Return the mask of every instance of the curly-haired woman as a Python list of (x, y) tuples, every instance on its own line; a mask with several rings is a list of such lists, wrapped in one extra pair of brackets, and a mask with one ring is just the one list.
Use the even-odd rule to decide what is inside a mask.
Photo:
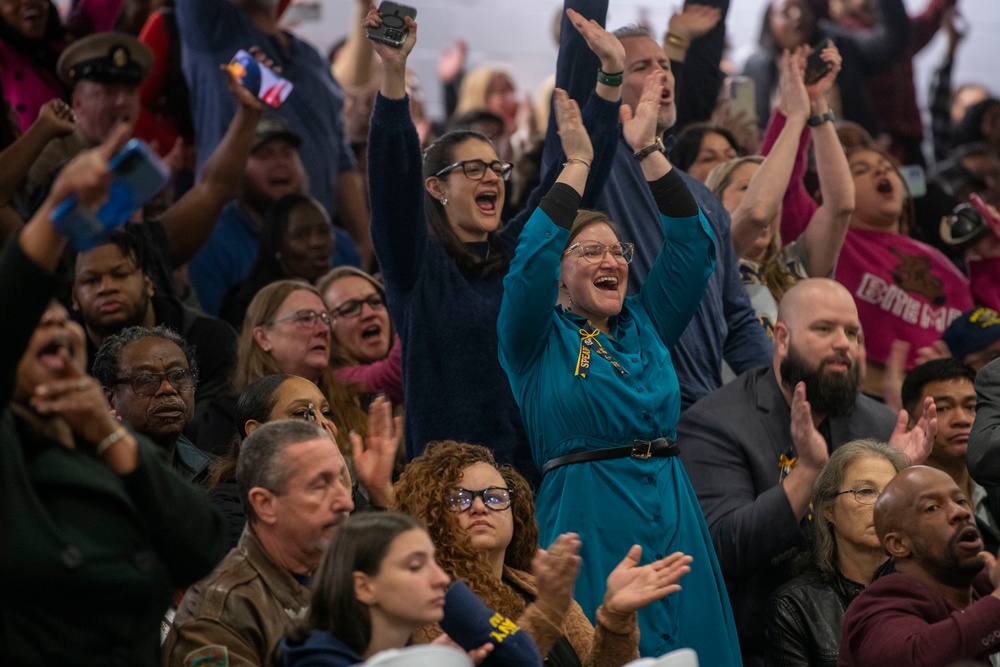
[[(570, 534), (560, 536), (547, 551), (539, 551), (533, 494), (526, 480), (510, 466), (497, 464), (489, 448), (451, 441), (431, 443), (422, 455), (412, 460), (396, 486), (397, 509), (423, 520), (437, 548), (438, 563), (454, 579), (461, 579), (490, 607), (514, 620), (532, 637), (549, 664), (564, 665), (619, 666), (638, 656), (639, 634), (635, 611), (679, 589), (677, 582), (689, 569), (690, 558), (678, 553), (638, 568), (641, 549), (634, 546), (608, 577), (604, 602), (597, 611), (597, 628), (593, 627), (571, 594), (580, 564), (578, 536)], [(429, 640), (442, 631), (433, 625), (416, 634), (416, 640)]]

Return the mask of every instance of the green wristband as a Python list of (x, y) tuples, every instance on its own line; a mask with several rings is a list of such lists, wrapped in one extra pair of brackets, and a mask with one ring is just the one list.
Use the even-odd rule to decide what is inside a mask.
[(623, 71), (618, 71), (620, 72), (610, 74), (605, 72), (599, 68), (597, 78), (598, 83), (609, 86), (614, 87), (622, 85), (623, 79)]

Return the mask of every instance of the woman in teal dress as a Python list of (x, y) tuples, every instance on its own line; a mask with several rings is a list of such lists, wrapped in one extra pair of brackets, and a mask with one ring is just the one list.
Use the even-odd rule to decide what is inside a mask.
[(507, 373), (529, 435), (535, 464), (543, 471), (537, 514), (543, 545), (568, 531), (580, 534), (582, 566), (574, 597), (591, 616), (606, 593), (603, 575), (614, 567), (624, 544), (640, 544), (643, 564), (679, 550), (694, 557), (682, 591), (640, 611), (640, 653), (652, 657), (685, 646), (696, 650), (702, 664), (717, 667), (742, 664), (736, 634), (724, 583), (701, 510), (673, 443), (680, 406), (679, 387), (669, 353), (696, 310), (715, 263), (711, 229), (683, 181), (666, 160), (654, 130), (663, 82), (654, 75), (648, 79), (636, 112), (622, 106), (623, 136), (634, 151), (659, 209), (666, 240), (638, 295), (626, 297), (631, 244), (621, 242), (613, 225), (603, 214), (577, 211), (592, 157), (590, 142), (579, 123), (575, 105), (557, 90), (556, 111), (567, 160), (558, 181), (525, 225), (508, 275), (498, 325), (501, 363)]

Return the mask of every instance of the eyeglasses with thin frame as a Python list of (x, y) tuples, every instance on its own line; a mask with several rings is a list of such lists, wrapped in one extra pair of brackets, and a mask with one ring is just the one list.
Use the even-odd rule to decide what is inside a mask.
[(509, 508), (511, 504), (511, 492), (505, 487), (489, 487), (481, 490), (473, 490), (462, 488), (454, 489), (448, 499), (450, 510), (457, 512), (464, 512), (469, 510), (474, 503), (476, 498), (481, 498), (485, 507), (493, 511), (503, 511)]
[(499, 160), (495, 160), (489, 163), (480, 159), (473, 159), (456, 162), (442, 169), (435, 174), (435, 177), (442, 178), (456, 169), (461, 168), (465, 176), (472, 180), (481, 180), (485, 175), (487, 168), (491, 169), (495, 174), (503, 180), (507, 181), (511, 174), (513, 167), (511, 163)]
[(590, 263), (597, 263), (603, 260), (606, 253), (610, 252), (613, 258), (620, 263), (628, 264), (632, 261), (634, 254), (634, 244), (630, 243), (616, 243), (609, 246), (597, 242), (593, 243), (575, 243), (568, 247), (562, 255), (575, 254)]
[(126, 377), (116, 378), (115, 385), (126, 384), (131, 385), (133, 392), (140, 396), (154, 396), (165, 380), (178, 392), (190, 390), (197, 384), (197, 375), (191, 369), (175, 369), (164, 373), (142, 373)]
[(271, 322), (271, 326), (287, 321), (292, 321), (295, 326), (304, 330), (311, 330), (315, 325), (317, 320), (321, 320), (328, 328), (332, 326), (332, 321), (329, 313), (325, 311), (318, 311), (308, 309), (298, 310), (275, 319)]
[(377, 293), (373, 293), (366, 298), (349, 300), (331, 310), (332, 320), (340, 318), (351, 319), (358, 317), (361, 313), (362, 305), (368, 305), (371, 309), (376, 310), (383, 308), (385, 304), (381, 295)]
[(880, 496), (882, 492), (872, 487), (866, 486), (862, 486), (855, 489), (851, 489), (839, 492), (834, 496), (838, 496), (850, 493), (854, 495), (855, 500), (860, 504), (865, 505), (874, 505), (877, 500)]

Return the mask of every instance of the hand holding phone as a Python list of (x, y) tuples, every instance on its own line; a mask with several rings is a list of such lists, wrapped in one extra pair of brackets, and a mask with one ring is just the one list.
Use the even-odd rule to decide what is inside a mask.
[(415, 19), (417, 11), (415, 8), (393, 2), (389, 0), (383, 0), (378, 9), (381, 21), (377, 27), (368, 27), (366, 36), (371, 40), (380, 42), (399, 49), (404, 43), (409, 33), (406, 23), (405, 18)]
[(804, 82), (807, 86), (816, 83), (826, 75), (833, 68), (833, 64), (822, 59), (822, 52), (827, 48), (833, 44), (831, 38), (824, 38), (814, 46), (806, 61), (806, 68), (804, 78)]
[(288, 97), (294, 88), (293, 84), (279, 75), (259, 61), (250, 53), (244, 50), (239, 50), (227, 66), (228, 70), (234, 75), (241, 85), (271, 107), (278, 108)]
[(82, 252), (107, 242), (118, 228), (125, 224), (133, 212), (144, 204), (165, 186), (169, 180), (170, 170), (149, 146), (137, 139), (132, 139), (107, 163), (113, 177), (107, 200), (96, 212), (80, 204), (75, 196), (71, 196), (62, 201), (54, 210), (51, 217), (56, 228), (67, 237), (73, 247)]

